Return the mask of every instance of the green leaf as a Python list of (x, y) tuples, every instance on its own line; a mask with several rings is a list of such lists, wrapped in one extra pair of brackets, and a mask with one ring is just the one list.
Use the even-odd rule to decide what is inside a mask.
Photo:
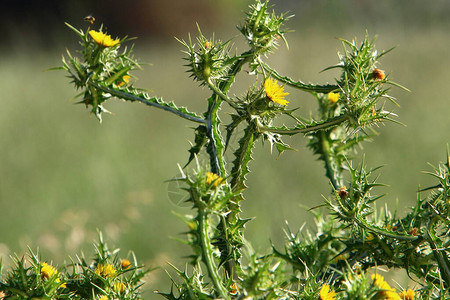
[(201, 150), (208, 142), (207, 134), (207, 130), (206, 126), (203, 125), (199, 125), (195, 130), (195, 143), (188, 151), (190, 154), (188, 161), (183, 168), (183, 169), (187, 167), (192, 160), (194, 159), (196, 155), (198, 155)]
[(251, 124), (245, 129), (243, 137), (240, 140), (238, 149), (234, 153), (235, 158), (231, 172), (232, 179), (231, 180), (231, 186), (234, 192), (240, 192), (246, 188), (245, 181), (245, 176), (250, 172), (248, 166), (249, 163), (252, 159), (252, 150), (254, 146), (254, 143), (259, 136), (259, 135), (256, 131), (255, 125)]
[(265, 63), (262, 63), (262, 67), (274, 78), (290, 86), (307, 92), (324, 93), (328, 93), (339, 89), (339, 86), (335, 85), (325, 84), (327, 85), (321, 85), (307, 84), (301, 81), (295, 81), (288, 77), (283, 76), (281, 75)]

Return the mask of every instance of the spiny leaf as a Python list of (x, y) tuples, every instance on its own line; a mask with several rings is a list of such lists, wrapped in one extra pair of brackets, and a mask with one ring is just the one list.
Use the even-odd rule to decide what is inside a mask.
[(183, 169), (187, 167), (189, 164), (207, 143), (208, 141), (207, 134), (207, 130), (206, 126), (202, 125), (199, 125), (195, 130), (195, 144), (188, 150), (190, 154), (188, 161), (183, 168)]
[(283, 76), (281, 75), (265, 63), (262, 63), (263, 68), (273, 77), (278, 80), (292, 87), (297, 88), (304, 91), (309, 92), (324, 93), (328, 93), (339, 89), (339, 86), (335, 85), (325, 84), (327, 85), (320, 85), (308, 84), (304, 83), (301, 81), (295, 81), (288, 77)]
[(235, 159), (233, 162), (233, 167), (231, 173), (232, 178), (231, 180), (231, 184), (233, 191), (240, 192), (246, 188), (245, 183), (245, 177), (249, 172), (248, 165), (252, 158), (251, 156), (254, 143), (259, 136), (255, 129), (254, 125), (250, 125), (245, 129), (243, 137), (240, 140), (238, 149), (234, 152)]

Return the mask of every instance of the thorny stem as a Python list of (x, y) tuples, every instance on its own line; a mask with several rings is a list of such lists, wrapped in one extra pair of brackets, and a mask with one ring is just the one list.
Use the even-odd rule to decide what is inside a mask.
[(228, 96), (215, 86), (215, 85), (211, 80), (209, 77), (207, 80), (208, 86), (212, 89), (215, 94), (219, 96), (222, 100), (226, 101), (229, 105), (235, 109), (239, 109), (239, 108)]
[(357, 217), (355, 217), (355, 222), (360, 226), (367, 229), (368, 230), (377, 234), (403, 241), (413, 241), (417, 240), (421, 238), (420, 236), (406, 235), (400, 235), (386, 232), (375, 227), (370, 226), (368, 225)]
[[(441, 275), (446, 283), (450, 286), (450, 270), (448, 258), (443, 256), (441, 253), (442, 250), (439, 250), (434, 239), (434, 231), (433, 227), (435, 222), (436, 222), (437, 217), (435, 215), (429, 223), (425, 233), (425, 237), (429, 244), (433, 252), (433, 254), (438, 263)], [(446, 255), (445, 253), (444, 251), (444, 255)]]
[[(210, 147), (209, 151), (211, 167), (211, 171), (222, 177), (226, 176), (225, 162), (224, 162), (222, 150), (218, 151), (217, 147), (217, 143), (222, 143), (222, 138), (219, 131), (219, 119), (217, 114), (222, 101), (221, 98), (236, 109), (236, 106), (226, 95), (234, 81), (237, 74), (247, 62), (249, 62), (254, 54), (255, 53), (251, 50), (242, 54), (234, 63), (227, 75), (227, 80), (220, 83), (217, 88), (209, 79), (207, 83), (214, 92), (209, 101), (209, 105), (206, 117), (207, 131), (207, 135), (209, 139), (208, 147)], [(236, 269), (234, 260), (230, 260), (225, 263), (225, 268), (228, 276), (235, 278), (237, 278)], [(224, 226), (219, 228), (226, 237), (226, 234), (222, 231), (229, 226)], [(226, 219), (227, 223), (231, 221), (230, 214)], [(206, 246), (202, 246), (203, 249)]]
[(233, 83), (235, 79), (236, 74), (241, 70), (242, 66), (250, 60), (253, 53), (253, 51), (249, 51), (242, 54), (235, 62), (227, 74), (227, 80), (220, 83), (218, 87), (208, 82), (214, 92), (214, 93), (209, 100), (209, 104), (206, 116), (207, 134), (209, 141), (208, 147), (210, 148), (208, 152), (210, 156), (211, 171), (222, 177), (226, 176), (225, 161), (224, 163), (222, 150), (218, 151), (217, 146), (218, 143), (222, 144), (222, 138), (219, 131), (219, 119), (217, 114), (220, 108), (221, 100), (225, 95)]
[(173, 108), (149, 101), (145, 99), (132, 94), (127, 93), (109, 88), (105, 86), (94, 83), (88, 83), (97, 89), (101, 90), (108, 93), (118, 98), (133, 101), (137, 101), (146, 104), (146, 105), (155, 107), (175, 114), (185, 119), (195, 122), (204, 124), (207, 122), (203, 119), (188, 115), (181, 112)]
[(202, 254), (202, 258), (207, 268), (210, 277), (212, 281), (216, 291), (222, 299), (230, 299), (227, 291), (222, 284), (220, 276), (218, 272), (217, 267), (214, 262), (213, 251), (211, 248), (211, 242), (208, 233), (208, 214), (203, 211), (199, 211), (199, 229), (201, 244)]

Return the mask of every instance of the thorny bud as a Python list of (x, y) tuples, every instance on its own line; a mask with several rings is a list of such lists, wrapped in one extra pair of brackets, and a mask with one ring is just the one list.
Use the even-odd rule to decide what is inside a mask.
[(204, 84), (208, 82), (208, 80), (222, 80), (226, 74), (229, 67), (228, 63), (229, 59), (228, 50), (228, 43), (223, 43), (219, 41), (209, 40), (205, 38), (199, 28), (199, 36), (197, 40), (199, 47), (197, 48), (195, 43), (193, 43), (189, 37), (189, 42), (183, 41), (179, 41), (188, 49), (184, 52), (189, 56), (184, 59), (189, 62), (185, 66), (190, 68), (188, 71), (195, 80), (200, 81)]
[(278, 39), (283, 39), (283, 35), (286, 31), (281, 30), (282, 24), (291, 17), (283, 15), (276, 16), (274, 12), (270, 13), (268, 11), (268, 2), (262, 3), (259, 2), (250, 6), (251, 8), (249, 13), (247, 13), (247, 17), (244, 24), (238, 28), (244, 36), (249, 44), (255, 52), (264, 53), (270, 52), (278, 47)]

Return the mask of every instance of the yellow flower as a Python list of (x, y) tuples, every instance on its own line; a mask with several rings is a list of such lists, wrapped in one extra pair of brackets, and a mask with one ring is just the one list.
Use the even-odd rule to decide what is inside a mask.
[(325, 283), (322, 286), (319, 293), (319, 300), (335, 300), (336, 298), (336, 293), (331, 289), (329, 285)]
[(108, 300), (110, 299), (106, 296), (104, 295), (100, 297), (99, 300)]
[(89, 33), (90, 35), (97, 44), (106, 47), (112, 47), (118, 44), (119, 44), (120, 40), (119, 39), (113, 40), (110, 35), (108, 35), (102, 32), (98, 32), (94, 30), (90, 30)]
[(47, 279), (48, 279), (58, 274), (58, 271), (52, 266), (44, 262), (41, 265), (41, 277)]
[(113, 277), (115, 276), (117, 272), (113, 265), (109, 264), (98, 264), (95, 270), (95, 273), (106, 278), (107, 277)]
[(204, 46), (206, 49), (210, 49), (213, 45), (213, 43), (209, 41), (206, 41), (204, 45)]
[(372, 277), (373, 282), (375, 286), (377, 286), (380, 290), (377, 294), (382, 297), (384, 297), (381, 299), (390, 300), (401, 300), (400, 296), (396, 293), (395, 289), (390, 287), (388, 283), (384, 280), (383, 276), (382, 276), (378, 274), (373, 274)]
[(120, 282), (116, 282), (114, 285), (114, 290), (118, 293), (123, 293), (125, 291), (126, 287), (126, 285), (124, 283)]
[(206, 175), (206, 182), (209, 186), (211, 184), (214, 186), (212, 187), (216, 187), (221, 184), (222, 184), (223, 180), (224, 179), (220, 177), (216, 174), (211, 172), (207, 172)]
[(327, 94), (329, 95), (327, 96), (329, 101), (334, 104), (335, 103), (339, 100), (340, 96), (340, 94), (338, 93), (331, 92)]
[(402, 291), (400, 294), (400, 298), (403, 300), (414, 300), (415, 294), (415, 292), (413, 290), (409, 289), (405, 291)]
[(267, 98), (268, 98), (272, 101), (281, 105), (287, 105), (289, 102), (283, 98), (290, 93), (284, 92), (284, 87), (279, 85), (278, 84), (276, 80), (275, 81), (270, 78), (265, 79), (264, 87)]
[(121, 87), (129, 83), (131, 77), (129, 75), (125, 75), (121, 78), (123, 79), (117, 83), (117, 86)]
[(121, 262), (121, 266), (123, 270), (124, 268), (124, 270), (129, 268), (131, 266), (131, 262), (127, 259), (122, 259)]

